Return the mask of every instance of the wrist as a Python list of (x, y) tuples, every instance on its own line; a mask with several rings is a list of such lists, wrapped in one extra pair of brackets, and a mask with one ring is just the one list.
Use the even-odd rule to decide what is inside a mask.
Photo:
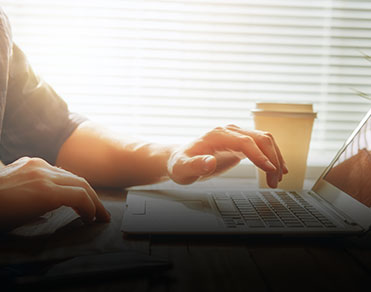
[(165, 170), (164, 175), (164, 179), (169, 179), (171, 176), (172, 163), (171, 162), (174, 156), (175, 155), (176, 155), (178, 148), (179, 150), (179, 145), (171, 144), (172, 145), (167, 145), (164, 147), (165, 159), (165, 164), (164, 168)]

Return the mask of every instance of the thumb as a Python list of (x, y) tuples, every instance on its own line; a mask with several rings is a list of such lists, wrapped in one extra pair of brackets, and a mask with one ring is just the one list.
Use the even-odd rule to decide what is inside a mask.
[(211, 173), (215, 170), (216, 166), (216, 158), (211, 155), (198, 155), (191, 157), (184, 157), (178, 160), (174, 165), (172, 170), (172, 174), (171, 178), (177, 183), (182, 184), (189, 184), (194, 182), (200, 177)]

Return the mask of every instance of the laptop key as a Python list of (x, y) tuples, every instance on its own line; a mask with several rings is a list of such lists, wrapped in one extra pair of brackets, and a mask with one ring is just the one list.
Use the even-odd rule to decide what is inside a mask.
[(213, 196), (215, 200), (229, 200), (229, 197), (224, 193), (213, 193)]
[(230, 228), (235, 228), (246, 225), (252, 228), (276, 228), (283, 227), (294, 228), (309, 227), (314, 228), (329, 227), (336, 227), (333, 223), (296, 193), (279, 192), (277, 197), (277, 193), (269, 192), (261, 192), (261, 197), (256, 194), (236, 192), (230, 192), (227, 194), (214, 194), (214, 201), (226, 225)]
[(228, 192), (228, 193), (233, 200), (245, 200), (245, 197), (240, 193), (242, 192)]
[(215, 200), (217, 207), (221, 213), (226, 212), (236, 212), (236, 209), (231, 201), (225, 200)]

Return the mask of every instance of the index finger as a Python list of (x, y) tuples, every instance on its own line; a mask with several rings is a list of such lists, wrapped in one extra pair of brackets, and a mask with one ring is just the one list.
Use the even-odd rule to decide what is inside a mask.
[(58, 207), (63, 205), (64, 206), (70, 207), (77, 211), (83, 221), (89, 223), (93, 222), (94, 217), (96, 213), (96, 208), (93, 202), (90, 197), (87, 193), (86, 190), (80, 187), (68, 186), (54, 185), (51, 193)]
[(80, 187), (84, 189), (87, 193), (94, 204), (96, 208), (95, 216), (97, 220), (107, 222), (110, 220), (110, 215), (101, 202), (93, 188), (89, 184), (86, 180), (71, 173), (65, 170), (59, 168), (54, 169), (58, 174), (53, 177), (52, 180), (55, 184), (65, 186), (69, 186)]
[[(241, 152), (248, 158), (257, 166), (263, 170), (269, 172), (276, 171), (277, 169), (266, 155), (262, 151), (257, 145), (252, 137), (233, 131), (231, 131), (225, 128), (217, 128), (212, 131), (203, 137), (199, 142), (194, 145), (192, 150), (200, 153), (197, 154), (213, 154), (211, 153), (207, 153), (211, 150), (217, 151), (230, 150), (238, 152)], [(204, 148), (206, 151), (205, 153)]]

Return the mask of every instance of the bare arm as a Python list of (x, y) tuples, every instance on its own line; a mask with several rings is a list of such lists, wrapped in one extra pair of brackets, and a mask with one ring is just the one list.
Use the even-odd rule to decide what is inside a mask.
[(135, 185), (139, 185), (156, 183), (167, 179), (167, 162), (173, 150), (173, 146), (167, 146), (144, 142), (134, 138), (126, 137), (119, 137), (96, 124), (89, 122), (85, 122), (77, 128), (73, 134), (69, 137), (60, 150), (57, 158), (56, 165), (85, 178), (88, 182), (94, 186), (113, 187), (127, 187)]
[(59, 152), (56, 164), (66, 170), (52, 166), (42, 159), (24, 157), (0, 169), (0, 231), (8, 230), (21, 225), (41, 215), (62, 205), (69, 206), (76, 210), (86, 222), (92, 222), (95, 218), (101, 221), (109, 221), (110, 216), (104, 208), (93, 188), (89, 184), (96, 186), (125, 187), (135, 185), (155, 183), (169, 178), (180, 184), (189, 184), (200, 179), (207, 178), (217, 175), (237, 164), (242, 159), (247, 157), (259, 167), (267, 172), (267, 182), (272, 187), (276, 187), (278, 182), (287, 171), (284, 162), (277, 146), (269, 133), (254, 131), (247, 131), (235, 126), (218, 127), (208, 132), (187, 145), (177, 146), (170, 146), (147, 143), (125, 137), (119, 138), (106, 130), (89, 122), (80, 125), (65, 142)]
[(120, 137), (93, 123), (87, 122), (79, 126), (64, 144), (60, 150), (56, 164), (61, 167), (79, 176), (83, 177), (94, 186), (126, 187), (136, 185), (150, 184), (163, 181), (169, 178), (180, 184), (189, 184), (199, 179), (206, 178), (219, 174), (234, 166), (242, 159), (247, 157), (256, 165), (266, 171), (268, 184), (272, 187), (276, 187), (278, 182), (282, 179), (282, 174), (287, 172), (283, 159), (275, 142), (269, 133), (254, 131), (246, 131), (236, 126), (219, 127), (212, 130), (190, 144), (181, 146), (156, 144), (143, 142), (133, 138)]

